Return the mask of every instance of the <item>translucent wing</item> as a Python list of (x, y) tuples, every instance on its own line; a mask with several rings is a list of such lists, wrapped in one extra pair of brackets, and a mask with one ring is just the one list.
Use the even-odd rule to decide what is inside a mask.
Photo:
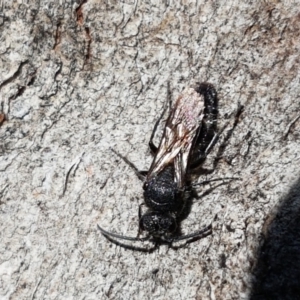
[(194, 88), (186, 88), (177, 100), (174, 107), (171, 111), (166, 123), (163, 135), (158, 149), (147, 176), (147, 180), (157, 175), (167, 166), (174, 163), (175, 173), (175, 177), (174, 179), (180, 189), (185, 186), (185, 180), (188, 164), (189, 156), (195, 140), (199, 133), (204, 115), (204, 101), (203, 96), (198, 93)]

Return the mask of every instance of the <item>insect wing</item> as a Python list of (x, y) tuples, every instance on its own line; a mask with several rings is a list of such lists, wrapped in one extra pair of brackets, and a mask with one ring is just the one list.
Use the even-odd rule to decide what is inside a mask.
[(204, 114), (204, 101), (203, 96), (198, 93), (194, 88), (186, 88), (177, 100), (167, 120), (163, 135), (157, 152), (155, 156), (147, 176), (148, 179), (160, 173), (167, 165), (174, 164), (175, 170), (175, 180), (179, 189), (185, 186), (185, 177), (188, 165), (189, 156), (192, 148), (194, 139), (196, 138), (199, 132)]

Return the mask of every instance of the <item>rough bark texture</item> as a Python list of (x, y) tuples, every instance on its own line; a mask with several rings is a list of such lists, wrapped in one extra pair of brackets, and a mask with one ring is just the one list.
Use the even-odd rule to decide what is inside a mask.
[[(267, 2), (193, 1), (76, 1), (3, 1), (0, 17), (1, 52), (0, 87), (0, 143), (1, 147), (0, 168), (0, 299), (249, 299), (300, 299), (300, 236), (299, 232), (300, 194), (299, 172), (300, 78), (300, 26), (299, 1)], [(219, 105), (218, 127), (221, 135), (205, 165), (208, 169), (217, 157), (216, 169), (206, 178), (240, 177), (225, 184), (198, 187), (199, 200), (195, 199), (190, 214), (182, 225), (183, 233), (193, 232), (212, 222), (213, 234), (176, 251), (164, 245), (150, 254), (125, 249), (111, 243), (97, 231), (97, 223), (112, 231), (133, 236), (137, 233), (139, 204), (143, 202), (141, 183), (132, 170), (111, 151), (110, 146), (128, 158), (140, 169), (146, 170), (152, 161), (147, 144), (154, 124), (166, 100), (169, 81), (173, 100), (184, 87), (198, 81), (211, 82), (218, 91)], [(245, 107), (236, 124), (234, 116), (240, 103)]]

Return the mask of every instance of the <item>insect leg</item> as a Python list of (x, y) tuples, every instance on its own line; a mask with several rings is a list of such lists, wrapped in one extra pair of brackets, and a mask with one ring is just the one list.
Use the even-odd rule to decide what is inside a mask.
[(219, 137), (220, 136), (216, 133), (215, 133), (209, 144), (205, 150), (205, 155), (207, 156), (213, 147), (214, 145), (217, 141)]
[(160, 122), (163, 115), (165, 111), (165, 108), (163, 112), (163, 113), (160, 117), (156, 122), (153, 129), (150, 139), (149, 144), (150, 149), (152, 154), (155, 155), (158, 149), (157, 145), (156, 147), (153, 141), (154, 137), (155, 134), (159, 123)]
[[(150, 139), (149, 144), (150, 149), (152, 154), (155, 155), (158, 149), (157, 145), (156, 147), (153, 141), (157, 128), (165, 113), (168, 107), (165, 103), (164, 107), (165, 106), (160, 116), (156, 122), (153, 129)], [(172, 105), (170, 98), (170, 93), (169, 82), (168, 84), (168, 97), (169, 109), (171, 110)]]
[[(182, 240), (198, 238), (201, 238), (206, 236), (212, 233), (212, 226), (211, 224), (200, 230), (193, 233), (181, 236), (178, 237), (173, 239), (172, 242), (176, 242)], [(189, 242), (188, 240), (187, 243)]]
[(193, 159), (192, 157), (192, 162), (190, 168), (191, 170), (196, 169), (201, 165), (213, 147), (217, 141), (219, 136), (216, 132), (213, 137), (210, 140), (209, 144), (207, 145), (207, 141), (200, 142), (200, 145), (203, 146), (203, 145), (207, 146), (206, 149), (197, 149), (197, 152), (194, 152)]
[(142, 217), (142, 211), (141, 206), (146, 205), (143, 203), (139, 205), (138, 216), (139, 222), (139, 226), (138, 231), (137, 238), (139, 237), (142, 231), (140, 224), (140, 221)]
[(192, 184), (192, 187), (194, 187), (207, 184), (211, 182), (219, 181), (230, 180), (240, 180), (240, 178), (236, 177), (225, 177), (223, 178), (217, 178), (206, 180), (205, 180), (195, 183)]
[(111, 148), (110, 147), (111, 151), (112, 151), (118, 156), (127, 164), (132, 168), (139, 179), (144, 182), (145, 180), (146, 174), (147, 176), (147, 171), (139, 171), (136, 166), (125, 157), (113, 149)]
[[(217, 152), (215, 160), (213, 165), (214, 165), (215, 167), (219, 160), (223, 158), (223, 155), (228, 144), (228, 142), (233, 134), (234, 131), (240, 120), (240, 118), (244, 110), (244, 106), (239, 103), (237, 109), (235, 113), (234, 120), (233, 124), (231, 125), (231, 129), (228, 130), (222, 139), (221, 144)], [(227, 122), (220, 131), (220, 133), (223, 133), (230, 123), (231, 122)], [(230, 164), (232, 163), (230, 161), (226, 161)]]
[(138, 213), (139, 221), (141, 219), (142, 215), (142, 211), (141, 206), (145, 205), (145, 203), (143, 203), (139, 205), (139, 209)]

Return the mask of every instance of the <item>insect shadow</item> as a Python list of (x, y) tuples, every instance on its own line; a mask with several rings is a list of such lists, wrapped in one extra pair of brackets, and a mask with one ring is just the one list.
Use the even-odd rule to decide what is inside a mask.
[[(107, 231), (98, 225), (98, 228), (105, 237), (112, 242), (128, 249), (146, 252), (154, 251), (160, 244), (167, 244), (174, 249), (182, 248), (172, 244), (179, 241), (187, 241), (184, 245), (207, 236), (212, 232), (211, 224), (200, 230), (185, 235), (181, 233), (180, 223), (190, 214), (192, 199), (196, 197), (193, 182), (208, 154), (217, 140), (216, 125), (218, 107), (217, 92), (210, 83), (199, 83), (191, 87), (185, 89), (176, 101), (168, 116), (160, 143), (157, 147), (153, 140), (159, 123), (165, 113), (165, 109), (155, 125), (149, 141), (149, 146), (154, 158), (148, 171), (140, 171), (126, 158), (112, 149), (114, 153), (133, 169), (138, 178), (143, 182), (144, 198), (144, 203), (139, 206), (139, 228), (137, 237), (126, 236)], [(154, 243), (154, 247), (150, 249), (124, 244), (121, 240), (137, 242), (149, 241)], [(144, 204), (147, 208), (146, 212), (141, 212)], [(145, 237), (140, 237), (142, 232), (146, 233)]]

